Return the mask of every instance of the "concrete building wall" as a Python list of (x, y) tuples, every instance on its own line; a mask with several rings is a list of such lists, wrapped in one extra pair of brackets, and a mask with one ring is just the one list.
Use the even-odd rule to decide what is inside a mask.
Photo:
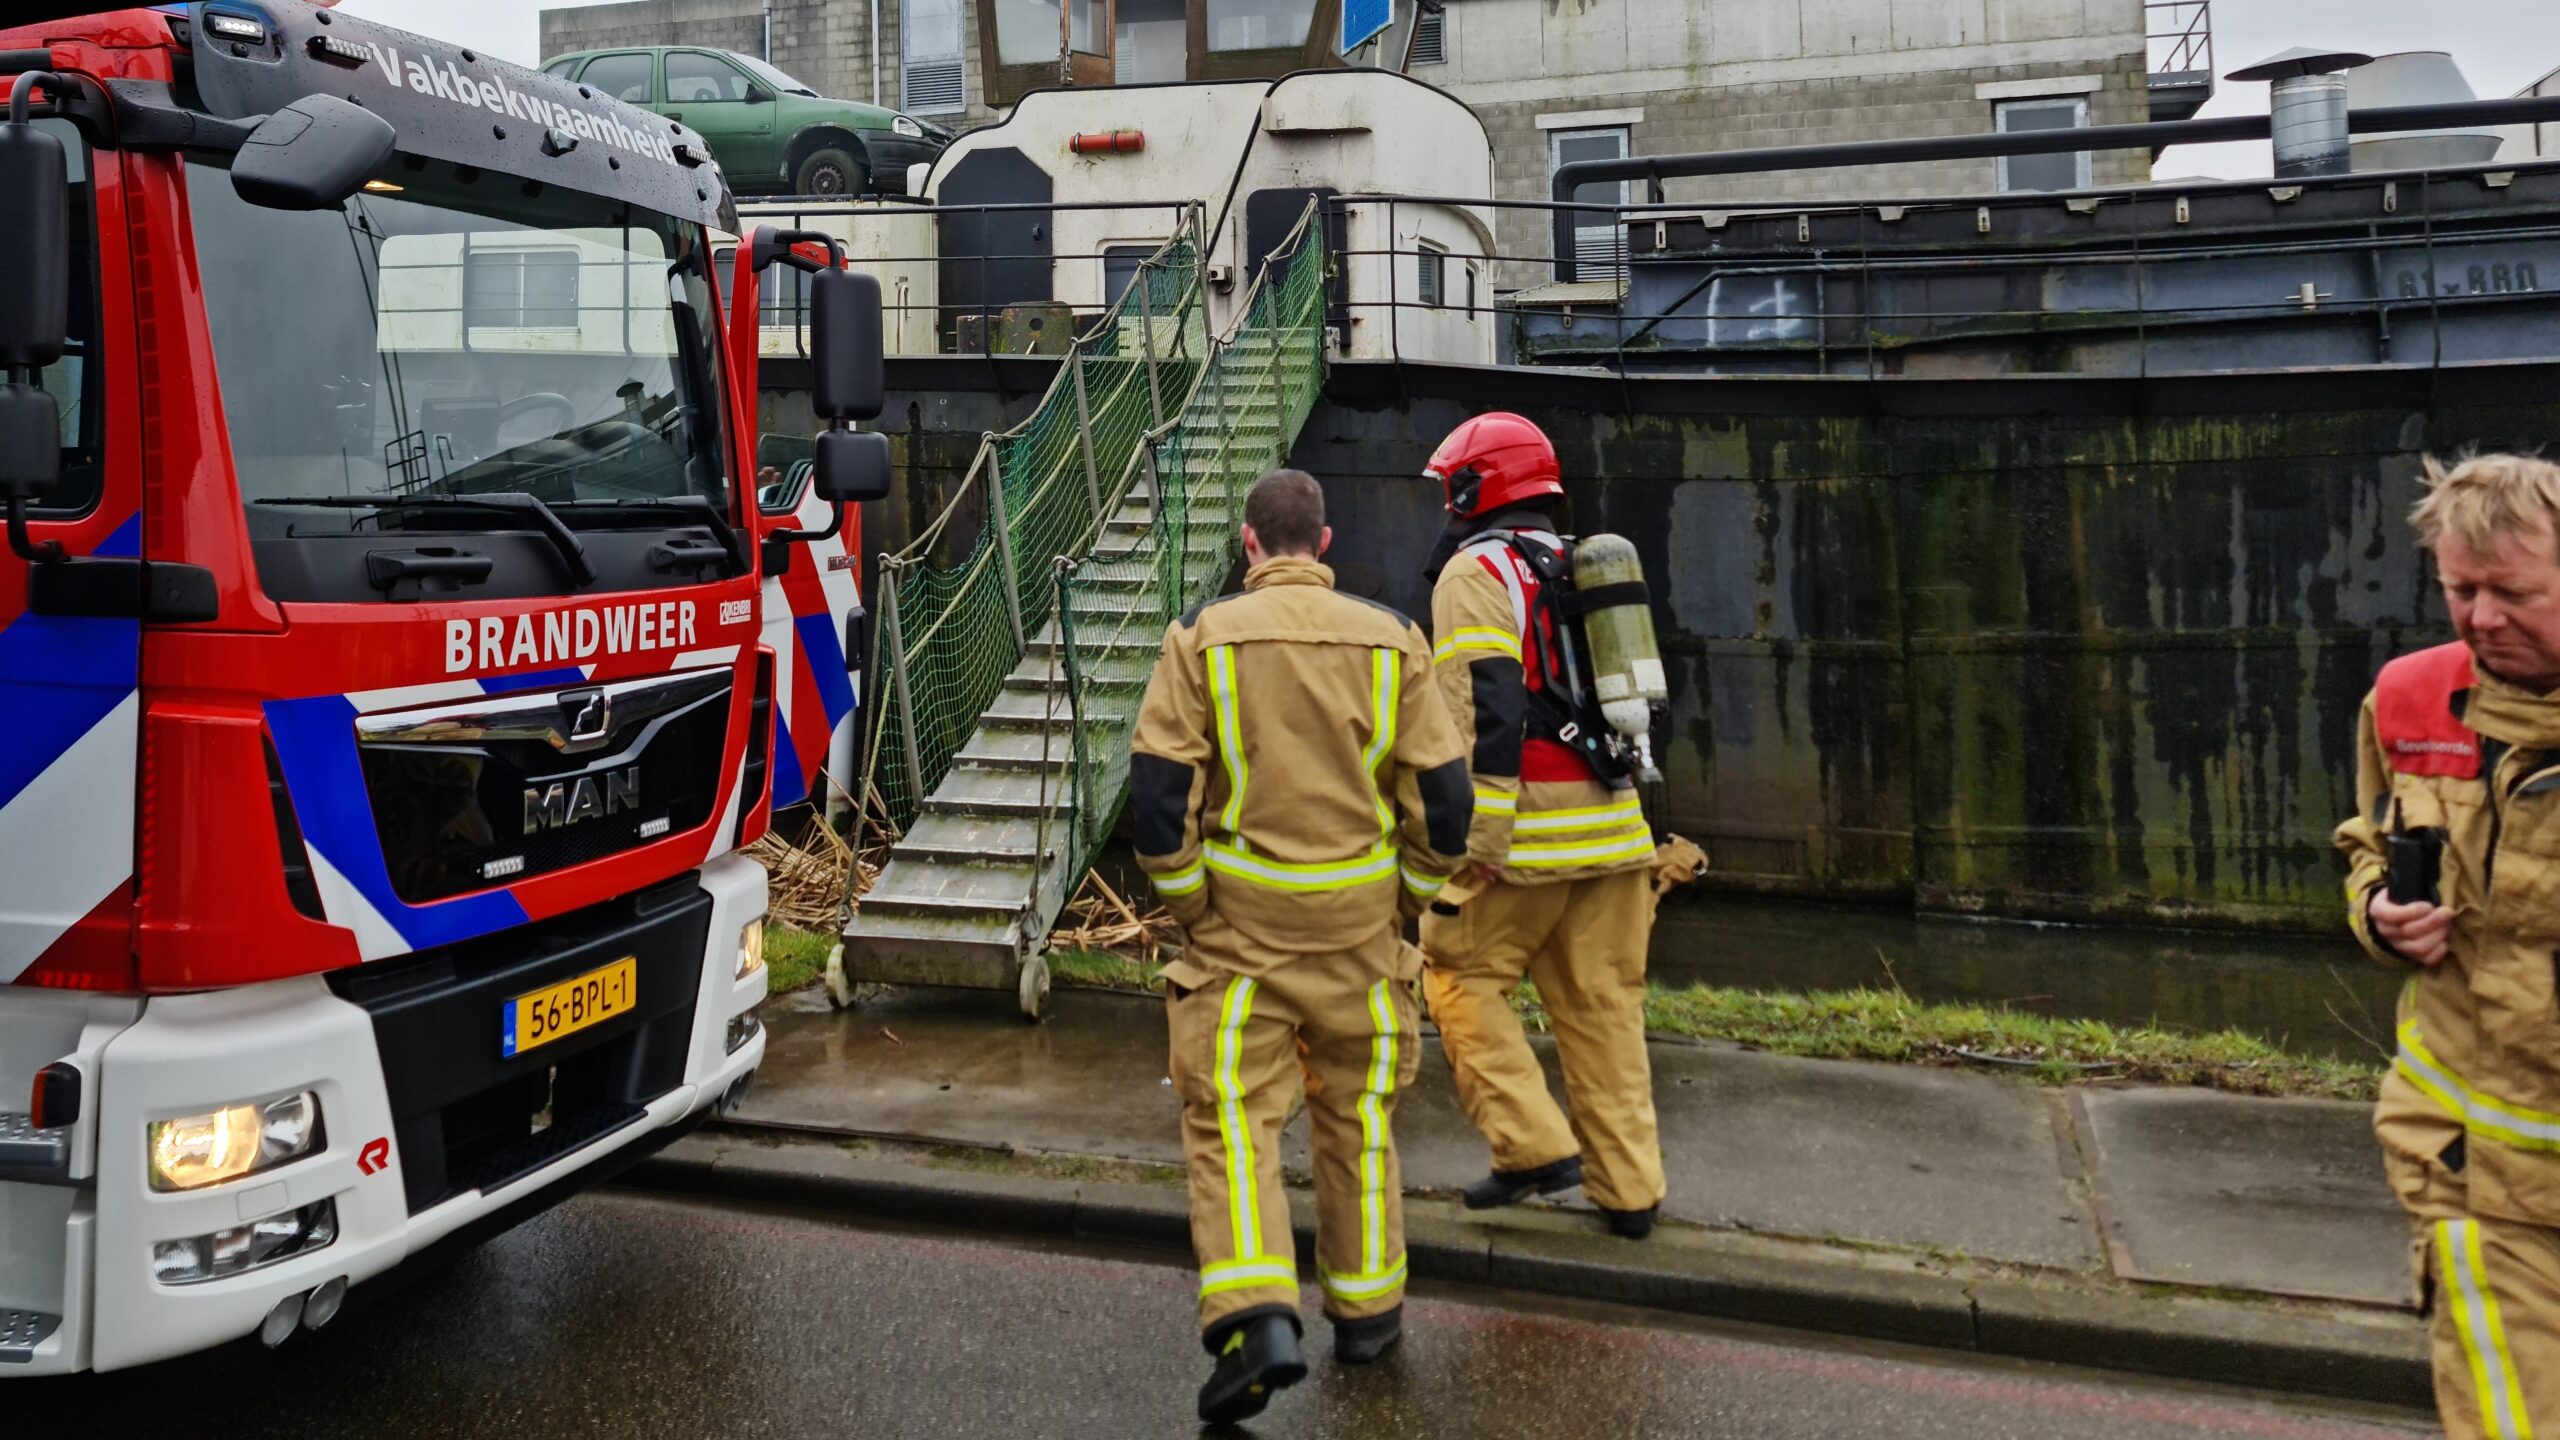
[[(1537, 0), (1456, 0), (1445, 8), (1443, 64), (1414, 67), (1412, 74), (1452, 92), (1481, 113), (1494, 140), (1498, 198), (1543, 201), (1549, 194), (1551, 139), (1557, 132), (1625, 125), (1633, 156), (1988, 132), (2002, 101), (2080, 96), (2093, 126), (2149, 119), (2144, 8), (2140, 0)], [(1669, 201), (1777, 198), (1791, 202), (1982, 192), (1997, 188), (1997, 162), (1976, 161), (1666, 182)], [(1505, 255), (1549, 254), (1543, 215), (1507, 211), (1500, 230)], [(2131, 152), (2093, 156), (2092, 184), (2141, 183), (2149, 178), (2148, 155)], [(1505, 266), (1509, 284), (1536, 278), (1531, 266)]]

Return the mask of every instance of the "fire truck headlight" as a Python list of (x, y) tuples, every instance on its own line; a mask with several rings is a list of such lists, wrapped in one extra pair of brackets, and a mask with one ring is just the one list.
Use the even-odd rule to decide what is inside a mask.
[(746, 924), (740, 933), (735, 978), (741, 981), (765, 967), (765, 942), (763, 921), (759, 920)]
[(320, 1105), (314, 1092), (305, 1090), (268, 1101), (227, 1106), (205, 1114), (152, 1122), (147, 1129), (151, 1189), (164, 1192), (200, 1189), (250, 1175), (311, 1153), (322, 1144)]
[(324, 1199), (295, 1210), (289, 1210), (257, 1222), (198, 1237), (158, 1242), (151, 1252), (154, 1279), (166, 1286), (185, 1286), (232, 1276), (329, 1247), (337, 1239), (338, 1223), (334, 1199)]

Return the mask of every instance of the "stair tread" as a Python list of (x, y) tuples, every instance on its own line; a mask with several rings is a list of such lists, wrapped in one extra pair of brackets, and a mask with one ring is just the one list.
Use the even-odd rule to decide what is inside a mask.
[[(1306, 377), (1321, 370), (1312, 328), (1247, 324), (1204, 357), (1197, 316), (1153, 319), (1158, 370), (1183, 389), (1179, 440), (1109, 499), (1060, 616), (1041, 627), (984, 707), (941, 785), (927, 798), (847, 930), (847, 938), (876, 941), (875, 960), (885, 974), (937, 972), (946, 947), (964, 973), (1013, 953), (1029, 918), (1045, 919), (1064, 899), (1058, 814), (1077, 799), (1064, 779), (1081, 732), (1086, 752), (1124, 747), (1173, 602), (1168, 585), (1187, 602), (1230, 573), (1249, 473), (1283, 454), (1305, 414)], [(1087, 383), (1128, 384), (1143, 364), (1147, 318), (1123, 314), (1115, 323), (1119, 354), (1086, 357)], [(1064, 689), (1068, 628), (1085, 690), (1072, 708)], [(1125, 476), (1130, 449), (1094, 456), (1097, 471)]]

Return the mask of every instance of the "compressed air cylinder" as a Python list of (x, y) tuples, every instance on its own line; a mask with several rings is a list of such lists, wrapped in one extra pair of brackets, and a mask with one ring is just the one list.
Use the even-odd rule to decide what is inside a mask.
[(1668, 702), (1667, 682), (1654, 629), (1640, 558), (1634, 546), (1622, 537), (1600, 533), (1577, 541), (1572, 556), (1575, 593), (1583, 608), (1582, 627), (1588, 649), (1597, 697), (1608, 725), (1635, 745), (1650, 770), (1649, 741), (1653, 706)]

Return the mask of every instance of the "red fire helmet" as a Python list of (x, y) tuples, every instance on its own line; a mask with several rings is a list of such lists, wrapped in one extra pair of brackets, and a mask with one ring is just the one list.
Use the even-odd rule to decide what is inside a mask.
[(1540, 497), (1564, 495), (1558, 459), (1550, 441), (1534, 423), (1515, 413), (1489, 412), (1464, 421), (1442, 442), (1426, 466), (1426, 475), (1443, 483), (1446, 509), (1453, 515), (1467, 520)]

